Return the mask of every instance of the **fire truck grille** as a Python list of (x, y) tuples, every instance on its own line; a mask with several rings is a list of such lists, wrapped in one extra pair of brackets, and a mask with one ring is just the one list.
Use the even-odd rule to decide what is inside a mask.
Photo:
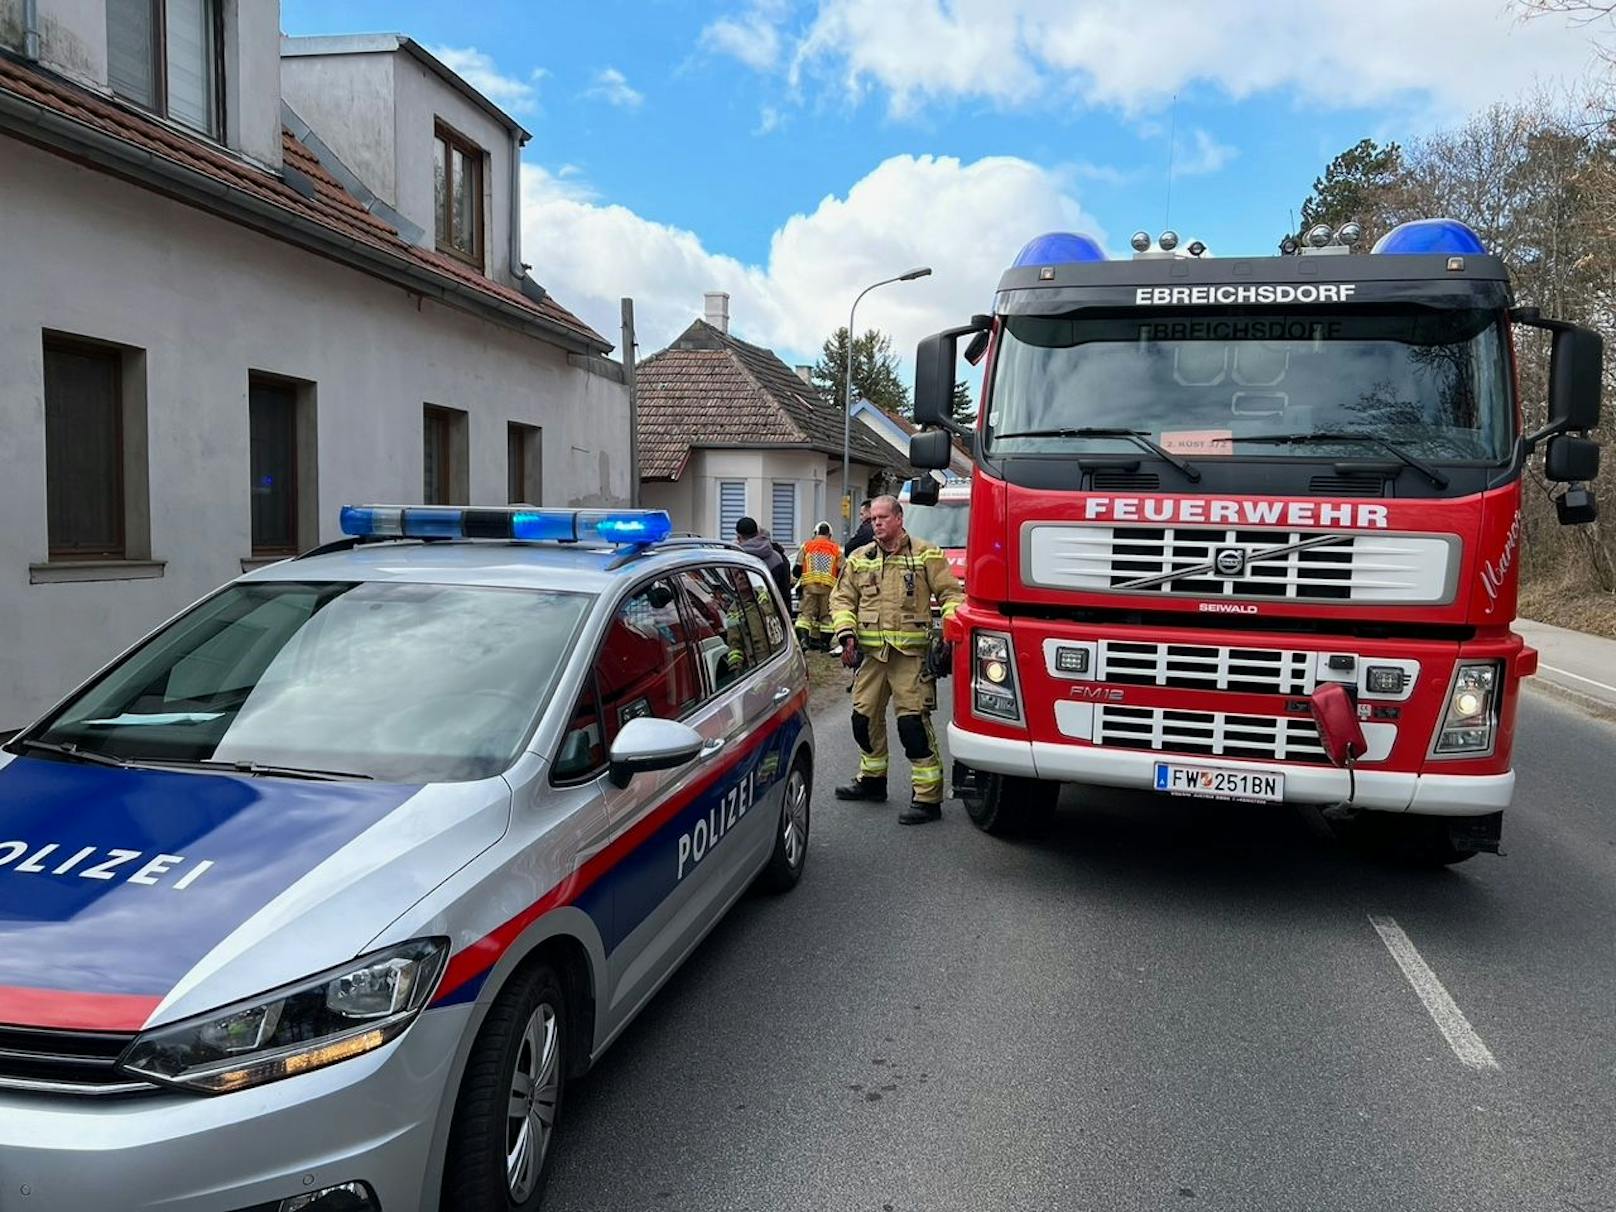
[(1281, 695), (1307, 695), (1315, 688), (1312, 656), (1309, 652), (1124, 641), (1101, 641), (1096, 680), (1113, 683)]
[(1329, 764), (1320, 742), (1314, 722), (1306, 718), (1246, 716), (1237, 714), (1145, 708), (1104, 706), (1097, 708), (1095, 741), (1105, 746), (1233, 758), (1319, 764)]
[(49, 1030), (0, 1026), (0, 1090), (12, 1089), (29, 1090), (59, 1094), (98, 1095), (148, 1092), (157, 1088), (153, 1084), (130, 1078), (115, 1068), (116, 1061), (134, 1037), (129, 1034)]
[(1029, 585), (1117, 593), (1303, 602), (1419, 605), (1445, 604), (1453, 599), (1457, 560), (1455, 541), (1449, 537), (1337, 531), (1275, 531), (1246, 529), (1042, 524), (1027, 528), (1023, 576)]

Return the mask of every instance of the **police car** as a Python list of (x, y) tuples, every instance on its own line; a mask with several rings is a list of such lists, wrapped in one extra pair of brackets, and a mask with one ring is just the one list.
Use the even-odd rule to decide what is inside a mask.
[(205, 1212), (374, 1212), (537, 1207), (569, 1082), (589, 1067), (733, 903), (755, 884), (786, 891), (804, 871), (814, 762), (804, 663), (763, 565), (732, 547), (672, 539), (666, 513), (350, 506), (342, 512), (346, 539), (240, 578), (169, 622), (0, 749), (0, 1209)]

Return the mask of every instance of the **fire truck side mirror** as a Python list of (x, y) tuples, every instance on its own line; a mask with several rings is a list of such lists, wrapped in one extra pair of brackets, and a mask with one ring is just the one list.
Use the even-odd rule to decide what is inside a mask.
[(1551, 358), (1548, 408), (1551, 425), (1558, 431), (1583, 431), (1595, 428), (1599, 422), (1602, 384), (1603, 340), (1599, 333), (1583, 327), (1567, 325), (1554, 330)]
[(911, 504), (922, 506), (935, 506), (940, 498), (940, 487), (938, 481), (927, 475), (909, 481), (909, 500)]
[(949, 419), (949, 409), (953, 394), (957, 341), (957, 335), (950, 331), (929, 336), (919, 342), (916, 355), (914, 419), (918, 425), (942, 425)]
[(951, 435), (947, 429), (936, 429), (912, 435), (910, 439), (909, 461), (913, 467), (923, 470), (936, 469), (945, 469), (949, 467), (952, 453)]
[(1592, 440), (1566, 435), (1559, 435), (1549, 440), (1545, 454), (1545, 477), (1552, 482), (1563, 483), (1594, 480), (1597, 476), (1600, 464), (1600, 446)]

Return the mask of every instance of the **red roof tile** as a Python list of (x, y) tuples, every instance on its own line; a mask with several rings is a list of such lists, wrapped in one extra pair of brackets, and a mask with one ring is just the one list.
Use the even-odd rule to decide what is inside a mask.
[(306, 197), (273, 172), (233, 156), (128, 107), (69, 82), (49, 72), (0, 55), (0, 88), (74, 121), (285, 210), (289, 215), (311, 220), (337, 234), (415, 263), (417, 267), (559, 327), (608, 351), (613, 345), (549, 296), (537, 304), (518, 290), (494, 281), (449, 256), (410, 244), (392, 227), (363, 207), (288, 130), (282, 132), (284, 163), (314, 183), (314, 198)]
[[(801, 379), (770, 350), (743, 342), (697, 319), (673, 344), (639, 364), (636, 379), (641, 476), (646, 479), (678, 479), (692, 448), (699, 446), (804, 446), (836, 455), (842, 450), (843, 416), (834, 403)], [(875, 440), (862, 426), (853, 426), (849, 436), (852, 458), (877, 467), (904, 466), (888, 446)]]

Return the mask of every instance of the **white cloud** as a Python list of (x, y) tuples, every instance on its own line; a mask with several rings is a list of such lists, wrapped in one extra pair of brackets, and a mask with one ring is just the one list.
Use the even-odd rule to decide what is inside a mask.
[(774, 68), (779, 57), (781, 46), (780, 32), (766, 13), (754, 10), (737, 18), (723, 18), (710, 24), (701, 33), (700, 44), (705, 49), (732, 57), (757, 71), (768, 71)]
[(607, 67), (596, 74), (592, 87), (585, 92), (586, 96), (602, 100), (621, 108), (637, 108), (643, 101), (643, 95), (629, 85), (623, 73), (614, 67)]
[(473, 47), (459, 48), (444, 46), (428, 46), (427, 51), (498, 106), (516, 112), (531, 111), (537, 103), (537, 92), (534, 85), (548, 74), (543, 68), (533, 69), (527, 81), (501, 74), (490, 55)]
[(1219, 142), (1205, 130), (1197, 128), (1190, 132), (1187, 147), (1181, 142), (1175, 150), (1174, 169), (1176, 174), (1186, 176), (1200, 175), (1216, 173), (1239, 154), (1238, 149)]
[(825, 337), (847, 321), (847, 310), (862, 287), (917, 265), (932, 265), (934, 276), (873, 291), (859, 306), (858, 327), (882, 327), (907, 361), (918, 338), (988, 308), (994, 286), (1024, 239), (1041, 231), (1074, 229), (1104, 235), (1072, 194), (1068, 178), (1022, 159), (995, 156), (964, 164), (956, 158), (901, 155), (882, 162), (841, 196), (826, 196), (810, 213), (792, 215), (774, 232), (766, 264), (754, 265), (710, 250), (690, 231), (651, 221), (621, 206), (600, 204), (537, 166), (523, 166), (523, 249), (537, 280), (615, 343), (622, 295), (634, 296), (642, 357), (666, 345), (701, 312), (704, 291), (729, 291), (735, 335), (773, 348), (789, 362), (814, 360)]
[(783, 123), (783, 115), (777, 107), (770, 105), (764, 105), (760, 111), (759, 122), (753, 133), (757, 135), (767, 135), (780, 128)]
[(1440, 117), (1465, 113), (1541, 82), (1581, 75), (1593, 57), (1595, 33), (1560, 15), (1522, 22), (1504, 0), (1327, 0), (1280, 6), (1265, 0), (1160, 0), (1146, 10), (1097, 0), (992, 0), (822, 0), (816, 17), (794, 50), (792, 80), (809, 73), (829, 74), (855, 99), (874, 87), (885, 91), (892, 114), (906, 116), (927, 102), (978, 99), (1009, 107), (1076, 97), (1131, 112), (1155, 108), (1186, 86), (1206, 83), (1237, 99), (1272, 89), (1294, 89), (1306, 103), (1323, 108), (1416, 102)]

